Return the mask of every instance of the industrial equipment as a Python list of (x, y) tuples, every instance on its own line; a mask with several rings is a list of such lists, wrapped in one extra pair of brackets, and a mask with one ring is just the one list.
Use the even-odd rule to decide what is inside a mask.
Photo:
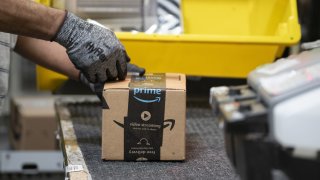
[(248, 86), (234, 87), (215, 87), (211, 89), (210, 101), (215, 114), (219, 117), (220, 122), (224, 129), (226, 150), (230, 159), (240, 175), (244, 179), (320, 179), (320, 145), (319, 141), (320, 133), (320, 113), (319, 109), (320, 105), (320, 49), (312, 49), (314, 50), (304, 52), (296, 56), (292, 56), (287, 59), (282, 59), (272, 64), (268, 64), (260, 67), (251, 72), (248, 77)]

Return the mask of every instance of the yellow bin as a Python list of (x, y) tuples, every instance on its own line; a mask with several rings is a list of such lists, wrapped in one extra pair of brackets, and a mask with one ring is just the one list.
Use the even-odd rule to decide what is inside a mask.
[[(182, 5), (184, 33), (180, 35), (165, 35), (137, 33), (117, 33), (117, 35), (125, 46), (133, 62), (146, 68), (148, 72), (176, 72), (185, 73), (188, 75), (218, 77), (232, 77), (239, 78), (246, 77), (249, 72), (259, 65), (273, 61), (282, 54), (285, 47), (297, 43), (301, 38), (300, 26), (298, 22), (296, 0), (181, 0)], [(55, 87), (51, 80), (61, 78), (53, 74), (49, 75), (39, 68), (38, 81), (38, 87), (41, 89), (54, 89)], [(50, 80), (46, 77), (51, 76)]]
[(51, 5), (51, 0), (34, 0), (35, 2), (40, 3), (44, 5), (49, 6)]

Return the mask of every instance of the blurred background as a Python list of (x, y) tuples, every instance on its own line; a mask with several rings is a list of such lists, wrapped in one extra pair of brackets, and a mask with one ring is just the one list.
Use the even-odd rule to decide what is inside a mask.
[[(5, 113), (1, 114), (0, 127), (0, 179), (64, 179), (63, 158), (56, 137), (56, 127), (53, 109), (53, 102), (52, 95), (63, 95), (92, 94), (89, 89), (78, 83), (66, 79), (62, 77), (55, 83), (54, 87), (44, 85), (41, 87), (38, 82), (47, 81), (40, 78), (42, 70), (38, 67), (12, 51), (11, 56), (10, 87), (9, 96), (7, 100)], [(167, 9), (158, 4), (156, 0), (46, 0), (38, 0), (39, 3), (56, 8), (63, 9), (73, 12), (86, 19), (90, 19), (108, 27), (115, 31), (119, 31), (135, 33), (141, 32), (163, 34), (179, 34), (183, 33), (183, 21), (178, 18), (182, 18), (179, 10), (178, 14), (175, 9)], [(283, 57), (300, 52), (300, 43), (314, 41), (320, 39), (320, 1), (316, 0), (297, 0), (299, 21), (301, 26), (301, 41), (297, 44), (284, 49)], [(222, 85), (237, 85), (246, 83), (245, 77), (220, 77), (192, 74), (188, 78), (187, 86), (189, 99), (208, 100), (210, 87)], [(39, 121), (47, 123), (52, 123), (53, 125), (47, 128), (40, 128)], [(42, 106), (44, 114), (39, 114), (36, 109)], [(33, 130), (32, 128), (40, 130), (39, 134), (32, 134)], [(166, 13), (163, 10), (168, 10), (171, 16), (165, 17)], [(19, 136), (19, 141), (15, 142), (16, 137)], [(270, 59), (271, 62), (277, 58)]]

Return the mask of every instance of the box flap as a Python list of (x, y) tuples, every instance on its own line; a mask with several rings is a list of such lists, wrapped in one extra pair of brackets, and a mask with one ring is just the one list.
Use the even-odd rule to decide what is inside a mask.
[[(186, 78), (184, 74), (174, 73), (165, 73), (166, 81), (166, 89), (179, 90), (186, 90), (186, 85), (185, 87), (186, 82)], [(131, 76), (128, 76), (124, 81), (120, 81), (108, 83), (107, 82), (104, 86), (104, 92), (105, 90), (114, 89), (129, 89), (129, 85), (131, 81)], [(153, 74), (147, 74), (144, 76), (153, 76)], [(147, 85), (146, 87), (148, 87)]]

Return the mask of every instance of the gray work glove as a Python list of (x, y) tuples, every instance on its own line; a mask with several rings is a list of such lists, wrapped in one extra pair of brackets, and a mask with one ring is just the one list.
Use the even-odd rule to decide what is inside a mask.
[[(89, 82), (85, 76), (80, 71), (80, 76), (79, 78), (80, 82), (81, 82), (90, 88), (92, 92), (93, 92), (97, 95), (100, 100), (102, 108), (107, 109), (109, 108), (107, 104), (107, 103), (103, 97), (103, 93), (104, 83), (96, 82), (98, 83), (93, 83)], [(128, 63), (127, 66), (128, 72), (133, 74), (143, 76), (145, 72), (145, 69), (143, 68), (141, 68), (133, 64)]]
[(108, 29), (95, 25), (89, 23), (69, 12), (67, 12), (65, 20), (62, 25), (61, 28), (53, 40), (65, 47), (68, 55), (75, 67), (80, 70), (87, 79), (88, 80), (93, 83), (103, 83), (107, 81), (112, 81), (117, 79), (121, 80), (125, 79), (127, 72), (127, 64), (130, 60), (126, 52), (124, 47), (120, 42), (112, 31)]

